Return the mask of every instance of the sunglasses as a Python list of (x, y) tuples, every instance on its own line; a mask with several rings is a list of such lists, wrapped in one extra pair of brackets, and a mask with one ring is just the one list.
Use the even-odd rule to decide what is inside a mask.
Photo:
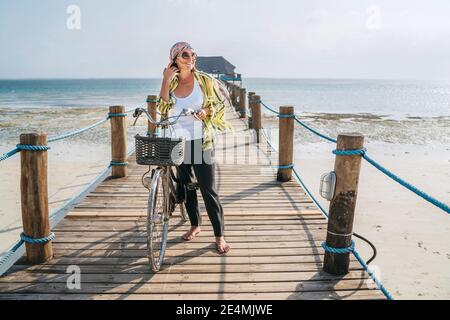
[(197, 54), (194, 52), (191, 56), (188, 52), (184, 52), (180, 55), (181, 57), (181, 58), (185, 59), (189, 59), (190, 56), (192, 59), (196, 59), (197, 58)]

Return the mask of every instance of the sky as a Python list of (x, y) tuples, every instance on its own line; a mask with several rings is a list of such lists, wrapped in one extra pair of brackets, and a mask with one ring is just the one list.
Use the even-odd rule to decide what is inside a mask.
[(450, 79), (450, 1), (446, 0), (338, 0), (131, 0), (0, 0), (0, 79), (30, 78), (160, 78), (167, 63), (170, 47), (177, 41), (189, 41), (199, 56), (223, 56), (232, 63), (243, 77), (298, 78), (430, 79)]

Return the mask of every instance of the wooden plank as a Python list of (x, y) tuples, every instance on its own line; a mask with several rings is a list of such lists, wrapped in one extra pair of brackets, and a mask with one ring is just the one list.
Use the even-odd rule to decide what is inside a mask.
[[(251, 272), (229, 273), (195, 273), (191, 274), (179, 273), (151, 273), (148, 269), (147, 273), (134, 274), (124, 273), (117, 273), (93, 274), (87, 273), (81, 270), (81, 279), (82, 285), (88, 283), (145, 283), (149, 282), (154, 283), (175, 283), (179, 282), (188, 283), (204, 283), (219, 282), (228, 283), (251, 282), (274, 282), (295, 281), (299, 282), (337, 280), (361, 280), (368, 279), (367, 273), (360, 271), (351, 271), (346, 275), (341, 277), (328, 274), (324, 272), (314, 272), (309, 271), (301, 272), (280, 272), (276, 273), (270, 272), (261, 272), (255, 273)], [(16, 282), (17, 283), (32, 283), (36, 282), (53, 283), (66, 283), (72, 273), (35, 273), (24, 271), (20, 271), (13, 274), (0, 278), (0, 283)]]
[[(293, 239), (300, 239), (309, 240), (316, 239), (316, 236), (324, 237), (326, 234), (325, 228), (324, 230), (308, 230), (308, 232), (299, 232), (295, 230), (286, 230), (282, 233), (273, 230), (255, 231), (225, 231), (228, 238), (240, 237), (247, 239), (251, 238), (252, 239), (282, 239), (285, 237), (293, 236)], [(137, 231), (127, 231), (129, 232), (122, 231), (118, 232), (104, 231), (60, 231), (54, 234), (60, 239), (68, 237), (94, 238), (99, 237), (107, 238), (112, 237), (118, 237), (126, 239), (131, 237), (138, 238), (140, 237), (147, 238), (147, 234), (145, 231), (141, 232)], [(173, 231), (169, 233), (169, 238), (181, 237), (186, 232), (180, 231)], [(196, 238), (209, 237), (213, 236), (212, 230), (208, 232), (205, 230), (197, 235)]]
[[(127, 249), (147, 249), (147, 243), (116, 242), (111, 243), (97, 242), (82, 243), (76, 242), (53, 242), (54, 248), (63, 249), (79, 249), (77, 250), (86, 249), (90, 250), (97, 249), (123, 250)], [(293, 241), (289, 242), (285, 241), (276, 241), (272, 242), (233, 242), (233, 250), (247, 248), (245, 249), (278, 248), (305, 248), (320, 247), (322, 242), (323, 241), (305, 241), (301, 242)], [(211, 241), (207, 242), (185, 242), (173, 242), (169, 243), (171, 249), (215, 249), (215, 245)]]
[[(323, 218), (318, 218), (304, 219), (300, 218), (282, 219), (261, 220), (248, 218), (246, 219), (236, 219), (236, 217), (229, 217), (226, 221), (227, 226), (235, 225), (240, 226), (254, 226), (277, 225), (283, 226), (298, 225), (326, 225), (327, 221)], [(83, 226), (90, 225), (113, 226), (135, 226), (140, 225), (145, 226), (147, 221), (146, 218), (141, 217), (137, 218), (126, 219), (122, 218), (117, 220), (109, 218), (104, 218), (100, 217), (95, 219), (77, 218), (66, 219), (60, 222), (57, 227), (60, 228), (63, 226), (74, 226), (78, 225)], [(174, 225), (187, 225), (189, 222), (183, 223), (180, 219), (178, 215), (169, 221)]]
[[(180, 273), (184, 274), (197, 273), (228, 273), (240, 273), (244, 270), (247, 272), (283, 272), (320, 272), (322, 267), (321, 263), (304, 263), (300, 264), (292, 263), (279, 263), (277, 264), (237, 264), (227, 265), (225, 271), (223, 265), (218, 264), (204, 265), (196, 264), (192, 265), (188, 264), (165, 265), (157, 274), (174, 273)], [(134, 265), (113, 265), (79, 264), (81, 273), (101, 273), (115, 273), (119, 274), (150, 273), (150, 268), (148, 264)], [(24, 271), (32, 273), (67, 273), (67, 269), (70, 265), (53, 264), (49, 263), (45, 264), (32, 266), (28, 265), (14, 265), (10, 270), (9, 275), (15, 272)], [(351, 264), (351, 271), (363, 271), (358, 262), (354, 261)]]
[[(54, 242), (77, 242), (81, 243), (102, 242), (108, 243), (113, 242), (146, 243), (147, 237), (143, 235), (142, 236), (138, 236), (131, 234), (123, 234), (119, 233), (113, 234), (86, 234), (85, 236), (83, 232), (77, 234), (69, 233), (65, 233), (57, 236)], [(254, 236), (250, 238), (247, 236), (227, 236), (227, 242), (233, 243), (238, 242), (260, 242), (283, 241), (299, 242), (300, 241), (308, 242), (315, 241), (324, 241), (326, 237), (325, 233), (319, 236), (305, 235), (301, 234), (297, 235), (261, 236)], [(205, 233), (200, 233), (192, 242), (203, 242), (211, 243), (213, 240), (213, 234), (203, 235)], [(168, 240), (169, 243), (182, 242), (184, 241), (181, 236), (174, 236), (169, 233)]]
[[(368, 290), (373, 288), (373, 280), (351, 280), (327, 281), (306, 281), (266, 282), (253, 282), (229, 283), (225, 282), (213, 283), (202, 283), (199, 285), (186, 286), (183, 282), (175, 283), (156, 283), (145, 281), (138, 284), (130, 283), (91, 283), (83, 284), (80, 289), (75, 290), (78, 293), (90, 293), (94, 294), (103, 293), (120, 293), (125, 294), (130, 292), (137, 293), (221, 293), (238, 293), (249, 292), (253, 293), (268, 292), (300, 292), (315, 291)], [(14, 282), (10, 283), (0, 283), (0, 292), (7, 293), (15, 293), (19, 292), (28, 293), (70, 293), (74, 290), (68, 288), (66, 283), (21, 283)]]
[[(256, 264), (302, 263), (313, 263), (318, 265), (322, 265), (323, 257), (316, 255), (288, 256), (269, 256), (239, 257), (217, 255), (216, 256), (202, 257), (184, 257), (182, 256), (168, 257), (164, 260), (164, 264), (168, 266), (176, 264), (187, 264), (192, 265), (215, 264), (222, 265), (225, 269), (225, 266), (233, 264), (241, 265)], [(114, 264), (121, 265), (148, 265), (148, 259), (145, 257), (83, 257), (60, 257), (56, 256), (51, 262), (64, 265), (78, 265), (83, 264), (110, 265)], [(23, 263), (23, 261), (19, 259), (19, 263)], [(351, 260), (356, 261), (352, 257)]]
[[(77, 249), (55, 248), (54, 253), (54, 257), (123, 257), (130, 258), (147, 256), (147, 249), (132, 249), (128, 248), (116, 249), (91, 249), (89, 248)], [(324, 254), (322, 247), (310, 247), (308, 248), (244, 248), (246, 249), (233, 248), (227, 255), (227, 257), (246, 257), (273, 256), (271, 257), (284, 256), (315, 255)], [(166, 252), (165, 257), (177, 257), (181, 256), (186, 257), (216, 257), (218, 253), (215, 248), (201, 248), (193, 250), (190, 248), (186, 249), (180, 248), (169, 248)]]
[(194, 294), (196, 293), (182, 294), (178, 293), (172, 294), (168, 293), (148, 294), (137, 294), (133, 293), (121, 294), (98, 294), (94, 295), (88, 294), (71, 293), (63, 296), (59, 294), (48, 294), (44, 293), (38, 294), (1, 294), (0, 299), (9, 300), (59, 300), (63, 299), (74, 300), (86, 300), (90, 299), (101, 300), (218, 300), (287, 300), (385, 300), (385, 298), (379, 291), (371, 290), (343, 290), (342, 291), (292, 292), (249, 293), (227, 293), (205, 294)]
[[(285, 230), (294, 230), (298, 231), (311, 230), (321, 230), (326, 229), (326, 224), (314, 224), (270, 225), (234, 225), (226, 224), (225, 229), (227, 234), (232, 231), (262, 231), (262, 230), (283, 232)], [(79, 224), (59, 226), (54, 228), (54, 231), (62, 232), (77, 231), (101, 231), (99, 232), (108, 231), (128, 231), (147, 232), (146, 225), (147, 224), (143, 223), (139, 225), (103, 225), (99, 224), (93, 225), (83, 225)], [(186, 232), (190, 229), (190, 225), (186, 224), (181, 224), (177, 225), (171, 225), (169, 228), (169, 232), (176, 231), (181, 231)], [(208, 224), (204, 224), (201, 229), (204, 231), (209, 231), (213, 230), (212, 226)]]
[[(251, 215), (241, 216), (236, 215), (232, 216), (227, 216), (227, 223), (233, 222), (238, 223), (241, 221), (246, 222), (252, 222), (256, 224), (267, 223), (281, 223), (290, 224), (299, 221), (299, 222), (318, 221), (326, 221), (325, 217), (321, 214), (297, 215), (285, 215), (287, 216), (278, 215), (274, 216), (270, 215), (262, 215), (255, 214)], [(80, 216), (81, 217), (73, 216), (67, 216), (63, 221), (103, 221), (118, 221), (116, 222), (125, 221), (146, 221), (146, 217), (115, 217), (101, 216), (93, 218)], [(172, 217), (175, 220), (180, 218), (179, 212), (175, 211)]]
[[(283, 221), (273, 220), (269, 221), (259, 220), (254, 221), (250, 220), (230, 220), (226, 219), (226, 226), (228, 230), (251, 229), (303, 229), (312, 226), (326, 226), (326, 220), (313, 220), (309, 221), (295, 220), (281, 220)], [(141, 228), (146, 227), (147, 222), (144, 220), (136, 221), (138, 220), (122, 220), (118, 221), (106, 220), (102, 220), (98, 221), (90, 219), (67, 219), (54, 228), (54, 230), (62, 230), (66, 228), (89, 227), (102, 229), (105, 230), (108, 228), (118, 228), (123, 229), (137, 227)], [(179, 228), (189, 228), (190, 226), (189, 222), (185, 223), (178, 218), (170, 219), (170, 225)], [(213, 227), (209, 223), (205, 222), (201, 229), (207, 230)]]

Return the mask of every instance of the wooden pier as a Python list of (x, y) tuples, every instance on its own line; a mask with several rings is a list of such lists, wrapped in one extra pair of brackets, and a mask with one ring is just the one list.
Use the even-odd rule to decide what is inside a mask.
[[(153, 274), (150, 270), (146, 256), (146, 212), (148, 191), (141, 185), (141, 176), (148, 168), (136, 164), (133, 157), (128, 158), (127, 177), (106, 179), (73, 208), (53, 230), (56, 236), (52, 242), (54, 258), (41, 264), (27, 265), (25, 258), (18, 261), (0, 280), (0, 299), (386, 299), (351, 255), (348, 274), (335, 276), (322, 271), (324, 252), (320, 245), (326, 239), (327, 221), (295, 179), (281, 183), (277, 178), (278, 154), (271, 150), (264, 138), (256, 139), (254, 130), (249, 130), (245, 117), (230, 108), (226, 116), (235, 128), (235, 134), (226, 134), (218, 137), (216, 146), (217, 182), (225, 214), (225, 235), (232, 248), (228, 255), (218, 255), (214, 245), (214, 235), (199, 193), (200, 210), (204, 215), (202, 231), (193, 241), (182, 241), (182, 234), (189, 229), (189, 223), (182, 223), (177, 211), (171, 220), (165, 264), (159, 273)], [(80, 270), (80, 288), (67, 285), (76, 277), (71, 270)]]

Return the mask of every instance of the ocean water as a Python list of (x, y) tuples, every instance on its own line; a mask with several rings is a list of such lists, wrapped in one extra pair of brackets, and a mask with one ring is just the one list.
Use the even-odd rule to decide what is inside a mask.
[[(276, 109), (281, 105), (291, 105), (295, 107), (296, 114), (306, 122), (327, 134), (334, 136), (339, 132), (348, 131), (357, 131), (363, 133), (369, 141), (379, 141), (392, 143), (445, 144), (450, 143), (450, 81), (444, 81), (315, 79), (292, 79), (244, 78), (243, 85), (248, 91), (253, 91), (260, 95), (265, 103)], [(91, 123), (102, 118), (110, 105), (123, 105), (128, 109), (144, 105), (148, 94), (158, 94), (161, 82), (159, 79), (50, 79), (48, 80), (0, 80), (0, 146), (16, 143), (19, 133), (28, 130), (44, 130), (50, 135), (64, 132)], [(276, 127), (277, 119), (264, 108), (264, 126), (270, 128)], [(320, 141), (303, 130), (296, 130), (296, 138), (311, 142)], [(93, 137), (88, 134), (79, 137), (90, 141)], [(96, 139), (102, 139), (100, 134)]]

